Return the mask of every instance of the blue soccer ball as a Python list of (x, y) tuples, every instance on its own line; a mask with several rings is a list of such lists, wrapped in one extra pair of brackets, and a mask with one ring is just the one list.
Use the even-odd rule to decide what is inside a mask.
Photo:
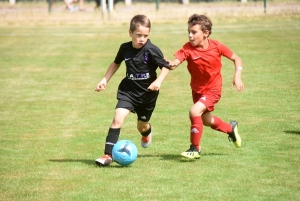
[(136, 160), (138, 153), (137, 147), (136, 146), (132, 141), (126, 140), (120, 140), (115, 144), (113, 148), (112, 153), (113, 160), (117, 162), (119, 165), (124, 166), (130, 165), (132, 163)]

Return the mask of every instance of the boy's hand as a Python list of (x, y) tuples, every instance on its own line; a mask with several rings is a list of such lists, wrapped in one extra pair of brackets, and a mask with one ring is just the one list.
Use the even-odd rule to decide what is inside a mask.
[(168, 64), (169, 62), (170, 70), (174, 70), (175, 69), (177, 65), (172, 62), (168, 60), (167, 59)]
[(105, 90), (107, 83), (105, 78), (103, 78), (98, 84), (96, 87), (95, 91), (97, 91), (97, 92)]
[(148, 88), (149, 90), (154, 91), (158, 91), (160, 89), (161, 83), (156, 81), (155, 81), (152, 83), (151, 84)]
[(170, 70), (174, 70), (180, 63), (178, 59), (173, 60), (175, 61), (165, 60), (169, 63), (170, 69)]
[(170, 70), (174, 70), (176, 67), (176, 65), (169, 63), (170, 67)]
[(231, 89), (232, 88), (235, 86), (236, 86), (237, 91), (240, 92), (244, 90), (244, 85), (241, 79), (234, 79), (232, 83)]

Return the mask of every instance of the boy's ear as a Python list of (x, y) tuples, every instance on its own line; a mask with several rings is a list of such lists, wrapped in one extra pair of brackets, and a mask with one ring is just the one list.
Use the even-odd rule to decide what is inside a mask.
[(207, 30), (203, 32), (206, 38), (207, 37), (209, 36), (209, 31)]
[(130, 37), (132, 37), (132, 31), (130, 29), (129, 32)]

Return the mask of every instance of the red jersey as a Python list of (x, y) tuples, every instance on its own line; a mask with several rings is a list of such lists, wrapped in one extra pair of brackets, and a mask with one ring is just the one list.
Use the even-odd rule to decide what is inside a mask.
[(233, 53), (228, 47), (222, 44), (217, 41), (209, 39), (209, 45), (207, 49), (202, 49), (193, 46), (188, 42), (179, 50), (174, 55), (180, 62), (187, 61), (187, 67), (189, 72), (191, 76), (191, 80), (190, 85), (193, 91), (202, 94), (206, 93), (209, 91), (213, 91), (221, 94), (222, 85), (221, 66), (222, 68), (221, 55), (231, 59)]

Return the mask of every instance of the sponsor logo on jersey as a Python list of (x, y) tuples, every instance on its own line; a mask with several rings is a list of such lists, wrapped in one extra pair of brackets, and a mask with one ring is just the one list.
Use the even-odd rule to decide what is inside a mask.
[(200, 58), (200, 56), (196, 56), (198, 57), (195, 57), (192, 59), (196, 60)]
[(124, 61), (127, 61), (131, 59), (132, 58), (125, 58)]
[(148, 64), (147, 63), (149, 59), (148, 56), (149, 52), (145, 52), (144, 59), (144, 64)]
[(134, 74), (127, 74), (127, 78), (131, 80), (143, 80), (148, 79), (150, 78), (150, 74), (148, 73), (136, 73)]

